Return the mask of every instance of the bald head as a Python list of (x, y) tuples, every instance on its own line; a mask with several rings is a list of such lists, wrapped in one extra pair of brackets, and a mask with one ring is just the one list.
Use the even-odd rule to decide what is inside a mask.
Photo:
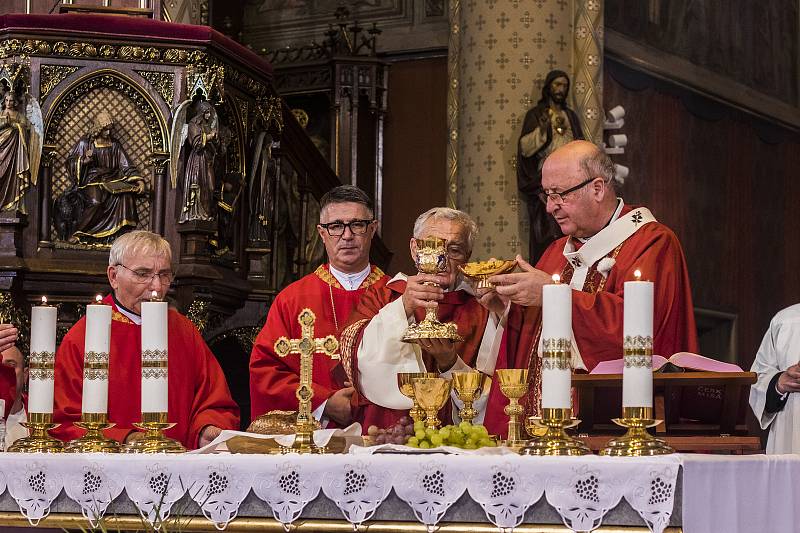
[(591, 237), (604, 227), (617, 207), (616, 193), (613, 186), (614, 167), (610, 159), (599, 147), (588, 141), (579, 140), (568, 143), (555, 151), (546, 159), (542, 169), (542, 187), (546, 193), (562, 193), (560, 202), (551, 198), (547, 202), (547, 210), (556, 220), (564, 234), (584, 238)]

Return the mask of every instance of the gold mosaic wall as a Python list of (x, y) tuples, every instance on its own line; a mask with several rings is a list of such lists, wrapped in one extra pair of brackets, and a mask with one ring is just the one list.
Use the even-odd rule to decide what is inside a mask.
[[(472, 257), (484, 260), (490, 256), (511, 258), (517, 253), (528, 256), (528, 230), (527, 209), (517, 192), (516, 163), (517, 145), (525, 113), (539, 100), (544, 79), (550, 70), (559, 69), (570, 73), (573, 81), (568, 102), (581, 118), (596, 141), (602, 133), (601, 101), (602, 41), (602, 3), (598, 0), (456, 0), (451, 2), (450, 91), (448, 109), (451, 118), (447, 174), (450, 203), (472, 214), (481, 230)], [(574, 30), (576, 26), (589, 28), (579, 37)], [(577, 100), (576, 81), (584, 91)], [(593, 107), (590, 121), (586, 123), (586, 112)]]

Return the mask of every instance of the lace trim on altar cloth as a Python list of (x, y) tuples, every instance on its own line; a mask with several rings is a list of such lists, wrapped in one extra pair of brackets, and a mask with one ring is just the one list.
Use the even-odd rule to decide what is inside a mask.
[(669, 523), (673, 508), (680, 456), (641, 458), (568, 457), (371, 455), (309, 456), (202, 455), (184, 456), (129, 456), (90, 454), (32, 456), (29, 461), (20, 461), (17, 454), (0, 454), (0, 495), (7, 489), (33, 527), (49, 514), (52, 503), (61, 492), (80, 506), (89, 527), (98, 528), (110, 503), (125, 491), (145, 522), (158, 531), (173, 514), (174, 504), (188, 493), (211, 524), (221, 531), (237, 516), (239, 507), (251, 491), (271, 509), (273, 517), (287, 529), (321, 492), (337, 506), (345, 520), (356, 526), (368, 522), (393, 489), (398, 498), (410, 506), (417, 520), (433, 532), (455, 502), (465, 494), (481, 506), (488, 520), (502, 531), (511, 531), (523, 522), (526, 511), (543, 497), (559, 514), (565, 526), (575, 531), (597, 530), (607, 512), (625, 499), (652, 532), (662, 533)]

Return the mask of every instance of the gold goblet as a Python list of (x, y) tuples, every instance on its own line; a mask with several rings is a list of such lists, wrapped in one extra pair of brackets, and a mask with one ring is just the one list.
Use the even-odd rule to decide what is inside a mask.
[(440, 422), (437, 416), (438, 412), (445, 404), (448, 398), (450, 392), (451, 382), (445, 378), (437, 377), (423, 377), (413, 379), (413, 385), (415, 398), (426, 414), (426, 428), (438, 429)]
[(439, 377), (439, 373), (417, 372), (412, 372), (408, 373), (397, 373), (398, 387), (401, 393), (408, 398), (412, 399), (413, 405), (409, 413), (409, 415), (415, 423), (425, 419), (425, 412), (418, 403), (414, 392), (413, 380), (416, 378), (435, 378)]
[(496, 371), (501, 391), (509, 400), (509, 404), (505, 407), (504, 412), (509, 416), (508, 433), (508, 437), (504, 444), (509, 447), (515, 449), (520, 449), (527, 444), (527, 440), (522, 438), (522, 426), (519, 420), (519, 416), (523, 414), (523, 409), (518, 400), (524, 396), (528, 389), (528, 369), (501, 369)]
[(486, 375), (477, 371), (469, 371), (465, 372), (453, 372), (453, 378), (452, 385), (456, 392), (459, 398), (464, 404), (463, 408), (459, 412), (459, 416), (461, 420), (471, 423), (478, 413), (473, 407), (473, 402), (481, 393)]
[[(410, 325), (407, 329), (402, 339), (405, 342), (416, 342), (422, 339), (447, 339), (455, 341), (464, 341), (458, 333), (456, 323), (442, 323), (437, 319), (436, 308), (427, 308), (425, 317), (421, 322)], [(447, 271), (447, 262), (446, 241), (440, 238), (429, 237), (424, 239), (415, 239), (417, 247), (416, 260), (418, 272), (432, 275)], [(436, 284), (433, 283), (425, 283), (432, 286)]]
[(474, 281), (476, 288), (494, 288), (494, 284), (489, 282), (488, 278), (495, 275), (507, 273), (513, 271), (517, 264), (515, 260), (500, 260), (495, 259), (487, 261), (473, 262), (468, 263), (458, 266), (459, 270), (468, 278)]

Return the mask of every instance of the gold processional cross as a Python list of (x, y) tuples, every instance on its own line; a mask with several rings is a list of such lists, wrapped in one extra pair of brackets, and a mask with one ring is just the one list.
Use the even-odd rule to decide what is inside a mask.
[(316, 423), (312, 415), (311, 400), (313, 396), (312, 379), (314, 353), (320, 353), (326, 355), (332, 359), (339, 359), (338, 349), (339, 345), (338, 341), (334, 335), (329, 335), (323, 338), (314, 338), (314, 325), (316, 318), (314, 313), (308, 308), (304, 308), (298, 316), (298, 321), (301, 327), (301, 339), (289, 339), (285, 337), (278, 338), (274, 345), (274, 350), (279, 357), (285, 357), (290, 354), (300, 354), (300, 383), (296, 392), (299, 403), (298, 413), (295, 428), (296, 435), (293, 445), (285, 451), (289, 452), (310, 453), (320, 453), (324, 450), (316, 446), (313, 440), (313, 432), (316, 428)]

